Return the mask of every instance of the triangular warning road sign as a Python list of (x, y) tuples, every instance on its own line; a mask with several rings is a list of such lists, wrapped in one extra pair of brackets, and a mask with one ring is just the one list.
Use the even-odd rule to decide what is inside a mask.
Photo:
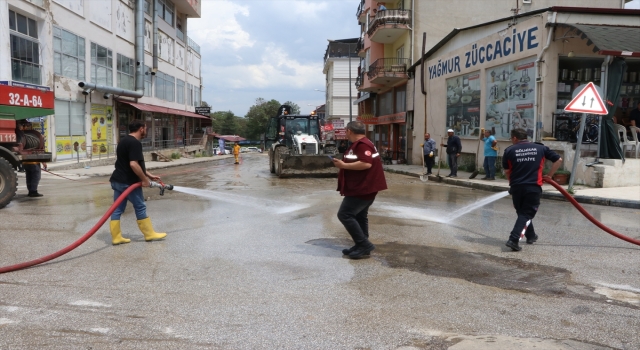
[(567, 112), (582, 113), (604, 115), (608, 114), (607, 109), (593, 82), (589, 82), (564, 109)]

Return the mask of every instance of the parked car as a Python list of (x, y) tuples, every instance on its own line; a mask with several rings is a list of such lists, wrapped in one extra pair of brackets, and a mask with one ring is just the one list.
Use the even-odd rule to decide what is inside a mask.
[(240, 149), (240, 153), (245, 153), (249, 152), (248, 148), (246, 147), (241, 147)]
[(262, 153), (262, 150), (260, 148), (256, 147), (247, 147), (248, 152), (255, 152)]
[[(219, 155), (221, 152), (219, 147), (215, 147), (214, 149), (213, 147), (213, 152), (215, 155)], [(228, 155), (232, 153), (231, 149), (227, 147), (225, 147), (224, 152), (225, 155)]]

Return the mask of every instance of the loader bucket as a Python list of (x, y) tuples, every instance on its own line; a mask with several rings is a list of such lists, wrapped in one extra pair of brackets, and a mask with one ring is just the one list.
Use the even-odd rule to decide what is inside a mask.
[(281, 160), (281, 168), (278, 173), (278, 177), (293, 176), (337, 176), (338, 172), (338, 168), (335, 167), (332, 160), (326, 155), (284, 155)]

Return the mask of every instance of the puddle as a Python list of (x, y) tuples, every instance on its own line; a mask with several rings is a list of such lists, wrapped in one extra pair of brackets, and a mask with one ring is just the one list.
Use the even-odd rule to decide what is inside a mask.
[[(570, 271), (565, 269), (532, 263), (513, 258), (504, 258), (482, 253), (465, 252), (455, 249), (395, 243), (376, 244), (376, 248), (372, 257), (389, 267), (399, 269), (404, 269), (433, 276), (462, 279), (472, 283), (504, 289), (511, 290), (543, 296), (554, 296), (601, 302), (628, 307), (636, 307), (640, 306), (629, 294), (638, 295), (629, 291), (616, 291), (617, 298), (607, 295), (609, 299), (602, 297), (603, 293), (595, 292), (593, 287), (579, 284), (572, 281)], [(316, 239), (306, 243), (338, 251), (353, 243), (347, 239)], [(597, 287), (602, 290), (606, 287)]]

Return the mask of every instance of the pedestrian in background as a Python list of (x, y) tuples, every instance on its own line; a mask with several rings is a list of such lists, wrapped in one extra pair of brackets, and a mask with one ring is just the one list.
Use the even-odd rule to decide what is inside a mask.
[(239, 163), (240, 146), (237, 141), (234, 145), (233, 149), (233, 153), (235, 160), (235, 164), (239, 164)]
[(334, 165), (339, 168), (338, 183), (337, 189), (344, 198), (337, 215), (339, 219), (354, 241), (355, 245), (348, 249), (343, 249), (342, 253), (352, 259), (358, 259), (369, 255), (376, 247), (369, 241), (368, 222), (368, 209), (373, 203), (378, 192), (387, 189), (387, 186), (380, 156), (372, 142), (365, 135), (365, 124), (358, 121), (348, 122), (346, 129), (347, 138), (351, 143), (342, 160), (333, 157)]
[(43, 195), (38, 192), (38, 186), (41, 179), (41, 167), (47, 171), (47, 167), (46, 163), (34, 162), (22, 162), (22, 166), (24, 170), (26, 177), (26, 184), (28, 191), (28, 197), (42, 197)]
[(446, 176), (453, 178), (457, 177), (457, 160), (461, 153), (462, 148), (460, 138), (454, 134), (454, 129), (448, 129), (448, 135), (447, 144), (441, 144), (441, 146), (446, 146), (446, 150), (448, 163), (450, 168), (450, 174)]
[(346, 151), (348, 147), (347, 148), (347, 144), (344, 140), (342, 141), (341, 141), (339, 146), (338, 147), (338, 151), (340, 154), (344, 154)]
[(139, 120), (134, 120), (128, 125), (130, 134), (123, 136), (117, 146), (116, 153), (117, 157), (114, 170), (110, 178), (111, 186), (114, 191), (114, 201), (118, 199), (123, 192), (132, 185), (138, 182), (142, 182), (142, 186), (135, 189), (127, 195), (126, 199), (121, 202), (111, 215), (110, 228), (112, 239), (112, 244), (116, 245), (130, 242), (130, 240), (122, 237), (120, 218), (126, 207), (127, 201), (131, 202), (134, 208), (138, 226), (146, 241), (152, 241), (162, 239), (166, 237), (167, 233), (158, 233), (154, 231), (151, 221), (146, 212), (146, 206), (143, 194), (142, 187), (149, 187), (150, 183), (149, 179), (156, 181), (160, 180), (160, 177), (153, 175), (146, 170), (141, 142), (139, 140), (145, 138), (147, 134), (147, 128), (143, 121)]
[(498, 153), (497, 150), (497, 141), (493, 135), (491, 135), (491, 131), (483, 128), (480, 134), (480, 138), (484, 143), (484, 161), (483, 166), (485, 170), (486, 175), (482, 180), (495, 180), (495, 175), (496, 167), (495, 165)]
[(553, 163), (548, 175), (543, 178), (551, 178), (561, 165), (562, 159), (559, 155), (542, 144), (527, 141), (527, 134), (526, 130), (519, 128), (511, 131), (511, 141), (513, 145), (505, 149), (502, 164), (508, 178), (513, 204), (517, 214), (517, 220), (505, 245), (515, 251), (520, 251), (519, 240), (524, 231), (527, 244), (532, 244), (537, 241), (538, 237), (534, 230), (532, 222), (539, 208), (543, 181), (542, 173), (546, 158)]
[(424, 163), (427, 169), (426, 175), (432, 175), (432, 168), (434, 164), (434, 157), (436, 149), (436, 141), (431, 138), (429, 132), (424, 135), (425, 139), (424, 142), (421, 146), (423, 147), (423, 155)]

